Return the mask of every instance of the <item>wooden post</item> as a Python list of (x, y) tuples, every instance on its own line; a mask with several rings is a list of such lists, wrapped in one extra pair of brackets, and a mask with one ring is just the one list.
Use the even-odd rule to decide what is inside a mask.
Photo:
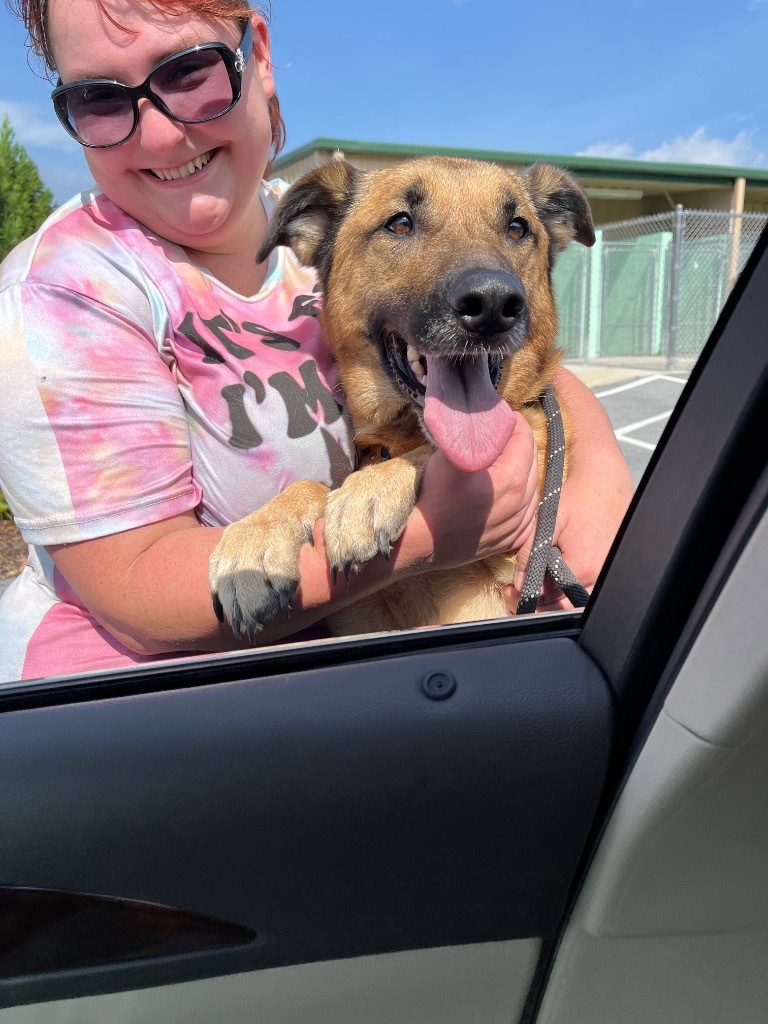
[(734, 183), (733, 198), (731, 208), (730, 235), (731, 233), (728, 273), (728, 293), (733, 288), (738, 277), (739, 269), (739, 259), (745, 196), (746, 181), (744, 177), (738, 177)]

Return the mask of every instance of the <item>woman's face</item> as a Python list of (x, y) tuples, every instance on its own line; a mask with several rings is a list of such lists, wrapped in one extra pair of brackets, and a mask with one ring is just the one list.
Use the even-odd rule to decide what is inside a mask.
[[(266, 26), (261, 18), (253, 14), (254, 51), (249, 56), (243, 78), (241, 98), (232, 110), (215, 120), (195, 125), (183, 125), (168, 118), (144, 98), (139, 100), (140, 119), (133, 138), (112, 149), (85, 149), (87, 162), (98, 186), (112, 201), (157, 234), (192, 251), (228, 254), (253, 252), (260, 242), (264, 219), (258, 195), (258, 185), (268, 161), (271, 140), (268, 101), (274, 90)], [(106, 0), (105, 9), (117, 24), (111, 23), (94, 0), (50, 0), (48, 30), (62, 83), (85, 78), (110, 78), (127, 85), (139, 85), (159, 61), (174, 52), (205, 42), (224, 42), (234, 51), (242, 34), (241, 24), (233, 20), (214, 20), (189, 13), (175, 16), (132, 0)], [(209, 160), (201, 169), (185, 177), (170, 181), (154, 172), (181, 169), (200, 156)]]

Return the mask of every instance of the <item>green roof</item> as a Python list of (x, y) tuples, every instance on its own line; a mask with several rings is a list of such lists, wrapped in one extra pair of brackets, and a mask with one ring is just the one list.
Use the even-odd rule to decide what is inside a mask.
[(684, 163), (650, 162), (591, 156), (541, 154), (422, 145), (370, 142), (319, 137), (304, 145), (281, 155), (273, 165), (276, 172), (288, 163), (319, 150), (332, 151), (339, 150), (351, 153), (367, 153), (406, 158), (429, 155), (444, 155), (517, 164), (541, 162), (562, 166), (582, 175), (597, 178), (654, 181), (676, 181), (709, 186), (731, 186), (736, 178), (744, 177), (749, 185), (768, 186), (768, 170)]

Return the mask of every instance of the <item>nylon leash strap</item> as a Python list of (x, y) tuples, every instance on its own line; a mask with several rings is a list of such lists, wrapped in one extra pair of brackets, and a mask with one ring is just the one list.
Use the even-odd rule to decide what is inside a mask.
[(563, 560), (561, 550), (552, 544), (564, 475), (565, 457), (565, 434), (560, 408), (553, 389), (549, 385), (539, 398), (547, 418), (547, 458), (543, 496), (539, 504), (537, 523), (533, 545), (516, 614), (529, 614), (535, 612), (543, 586), (545, 575), (549, 576), (576, 608), (584, 607), (589, 599), (588, 593)]

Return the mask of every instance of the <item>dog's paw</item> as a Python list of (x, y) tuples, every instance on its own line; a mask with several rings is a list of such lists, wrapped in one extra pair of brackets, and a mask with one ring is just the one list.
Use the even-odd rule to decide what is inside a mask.
[(300, 583), (298, 562), (300, 548), (304, 542), (313, 543), (313, 523), (322, 515), (327, 489), (321, 485), (301, 483), (291, 486), (257, 512), (227, 527), (209, 562), (209, 581), (214, 610), (220, 621), (227, 621), (237, 637), (254, 642), (263, 627), (281, 613), (288, 617)]
[(364, 564), (379, 554), (389, 558), (391, 548), (402, 533), (416, 500), (420, 475), (419, 470), (402, 458), (378, 465), (367, 467), (349, 476), (341, 487), (328, 495), (325, 514), (325, 544), (334, 583), (340, 569), (347, 577), (351, 571), (359, 572)]
[(228, 622), (236, 636), (253, 641), (263, 627), (281, 612), (287, 616), (299, 586), (298, 549), (294, 545), (287, 551), (270, 542), (270, 532), (262, 529), (251, 517), (227, 527), (221, 541), (212, 554), (209, 565), (209, 580), (214, 609), (219, 620)]

